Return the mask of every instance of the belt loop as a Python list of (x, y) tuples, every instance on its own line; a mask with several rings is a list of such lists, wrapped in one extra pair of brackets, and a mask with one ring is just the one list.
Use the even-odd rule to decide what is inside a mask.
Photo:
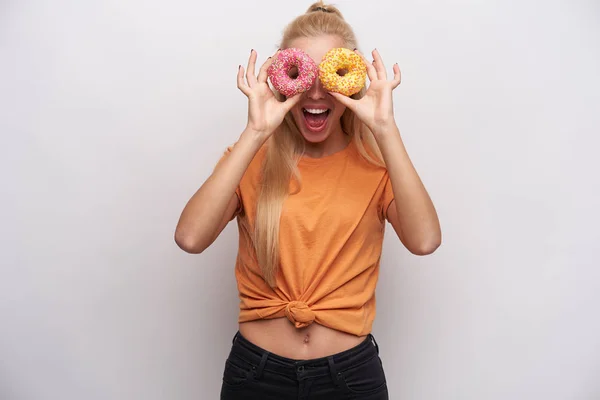
[(373, 335), (371, 334), (369, 334), (370, 337), (376, 349), (378, 356), (379, 354), (379, 347)]
[(267, 361), (268, 357), (271, 354), (267, 351), (266, 350), (263, 354), (260, 362), (256, 372), (256, 378), (260, 378), (261, 376)]
[(335, 365), (333, 360), (333, 356), (328, 356), (327, 358), (329, 366), (330, 372), (332, 379), (333, 383), (337, 386), (338, 386), (338, 382), (339, 378), (338, 379), (337, 369)]

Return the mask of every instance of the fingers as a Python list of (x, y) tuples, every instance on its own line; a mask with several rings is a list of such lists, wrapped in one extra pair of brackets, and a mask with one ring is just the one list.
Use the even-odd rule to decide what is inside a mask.
[(352, 110), (354, 109), (354, 104), (356, 100), (336, 92), (330, 92), (328, 93), (332, 96), (342, 104)]
[[(387, 80), (387, 74), (386, 69), (381, 56), (377, 49), (374, 49), (372, 53), (374, 59), (373, 63), (369, 63), (363, 54), (356, 50), (354, 52), (360, 55), (367, 66), (367, 73), (370, 81), (379, 80)], [(394, 89), (401, 84), (401, 72), (399, 67), (397, 63), (393, 67), (394, 76), (391, 82)]]
[(288, 113), (299, 101), (302, 97), (302, 93), (299, 93), (295, 95), (286, 99), (283, 103), (284, 107)]
[(257, 80), (255, 73), (255, 67), (257, 56), (257, 54), (252, 48), (250, 57), (248, 63), (246, 78), (249, 87), (253, 87)]
[(249, 96), (250, 92), (250, 88), (246, 83), (244, 80), (244, 68), (240, 65), (238, 69), (237, 80), (237, 87), (247, 96)]
[(269, 67), (272, 63), (274, 59), (274, 57), (276, 57), (279, 52), (279, 49), (275, 54), (267, 59), (260, 69), (257, 81), (259, 82), (266, 83), (267, 79), (267, 72)]
[(393, 89), (394, 89), (400, 85), (401, 81), (401, 72), (399, 67), (397, 63), (393, 66), (394, 75), (393, 82), (392, 80), (393, 85)]
[(368, 61), (364, 55), (357, 50), (355, 50), (355, 53), (359, 55), (363, 60), (363, 61), (366, 66), (367, 70), (367, 74), (370, 81), (378, 80), (377, 73), (373, 65)]
[(380, 80), (387, 80), (387, 73), (382, 59), (377, 49), (374, 49), (372, 53), (374, 59), (373, 64), (377, 72), (377, 75)]
[(272, 62), (272, 57), (269, 57), (260, 68), (258, 78), (256, 76), (255, 69), (257, 57), (257, 54), (255, 50), (251, 50), (251, 51), (245, 75), (244, 74), (244, 68), (240, 65), (238, 70), (237, 79), (237, 87), (247, 96), (249, 96), (252, 88), (257, 82), (266, 83), (267, 79), (267, 71)]

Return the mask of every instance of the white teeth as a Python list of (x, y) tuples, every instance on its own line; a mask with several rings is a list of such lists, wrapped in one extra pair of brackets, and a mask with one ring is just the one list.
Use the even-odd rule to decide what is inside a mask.
[(320, 114), (324, 113), (328, 111), (328, 109), (303, 109), (307, 112), (313, 114)]

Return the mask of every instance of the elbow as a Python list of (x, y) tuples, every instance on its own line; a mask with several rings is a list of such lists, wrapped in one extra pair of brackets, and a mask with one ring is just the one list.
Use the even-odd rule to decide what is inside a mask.
[(437, 235), (419, 242), (412, 246), (408, 249), (412, 254), (420, 256), (424, 256), (429, 255), (435, 252), (441, 245), (441, 235)]
[(200, 254), (207, 248), (201, 243), (192, 236), (180, 231), (181, 230), (176, 230), (174, 237), (174, 240), (178, 247), (184, 251), (190, 254)]

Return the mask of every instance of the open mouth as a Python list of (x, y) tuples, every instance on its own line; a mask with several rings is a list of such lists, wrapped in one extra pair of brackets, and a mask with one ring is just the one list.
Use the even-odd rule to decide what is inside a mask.
[(322, 131), (325, 127), (331, 110), (327, 108), (303, 108), (303, 113), (306, 126), (309, 130), (314, 132), (318, 132)]

